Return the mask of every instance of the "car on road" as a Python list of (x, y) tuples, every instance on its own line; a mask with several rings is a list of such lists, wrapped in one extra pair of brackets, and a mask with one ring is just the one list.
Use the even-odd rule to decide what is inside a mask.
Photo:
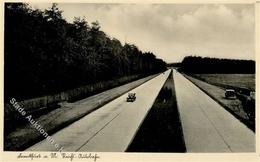
[(134, 102), (136, 98), (136, 93), (128, 93), (127, 102)]
[(226, 89), (225, 92), (225, 97), (228, 98), (236, 98), (236, 95), (234, 90), (232, 89)]

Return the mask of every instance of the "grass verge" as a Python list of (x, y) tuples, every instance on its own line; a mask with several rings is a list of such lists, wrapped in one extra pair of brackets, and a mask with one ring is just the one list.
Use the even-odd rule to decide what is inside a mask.
[[(80, 119), (86, 115), (99, 108), (109, 102), (129, 91), (135, 88), (157, 76), (158, 74), (149, 76), (127, 84), (111, 89), (95, 95), (73, 103), (65, 103), (59, 108), (52, 111), (47, 114), (43, 115), (38, 118), (33, 117), (42, 128), (50, 135), (54, 133)], [(24, 150), (34, 144), (45, 138), (37, 130), (32, 127), (29, 122), (25, 125), (17, 128), (12, 132), (8, 134), (4, 133), (4, 151), (20, 151)], [(10, 127), (18, 127), (15, 125), (7, 125)]]
[(127, 150), (127, 152), (186, 152), (186, 149), (184, 141), (181, 123), (178, 112), (176, 99), (173, 78), (171, 74), (165, 83), (158, 96), (154, 104), (150, 110), (135, 137), (130, 145)]

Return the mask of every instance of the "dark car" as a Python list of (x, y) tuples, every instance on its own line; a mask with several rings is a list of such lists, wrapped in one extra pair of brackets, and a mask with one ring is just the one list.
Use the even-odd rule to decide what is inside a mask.
[(136, 98), (135, 93), (128, 93), (127, 102), (134, 102)]
[(228, 98), (236, 98), (236, 95), (234, 90), (232, 89), (226, 89), (225, 93), (225, 97)]

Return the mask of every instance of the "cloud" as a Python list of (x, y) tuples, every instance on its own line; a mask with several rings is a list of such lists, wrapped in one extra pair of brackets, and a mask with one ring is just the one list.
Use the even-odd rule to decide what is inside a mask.
[(155, 52), (157, 56), (168, 62), (181, 61), (184, 56), (191, 54), (212, 57), (247, 59), (254, 59), (254, 6), (249, 4), (209, 4), (205, 5), (177, 4), (69, 4), (58, 4), (63, 11), (63, 15), (67, 20), (72, 22), (74, 16), (85, 16), (88, 22), (92, 22), (96, 20), (100, 22), (102, 30), (112, 37), (119, 39), (122, 43), (126, 41), (135, 44), (142, 50)]

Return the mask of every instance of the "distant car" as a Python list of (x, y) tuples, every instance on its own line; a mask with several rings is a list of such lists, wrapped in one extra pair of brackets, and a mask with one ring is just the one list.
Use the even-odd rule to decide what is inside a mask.
[(232, 89), (226, 89), (225, 93), (225, 97), (228, 98), (235, 98), (236, 96), (235, 91)]
[(128, 93), (127, 102), (134, 102), (136, 98), (136, 95), (135, 97), (136, 93)]
[(255, 99), (255, 92), (251, 91), (250, 93), (250, 97), (253, 99)]

